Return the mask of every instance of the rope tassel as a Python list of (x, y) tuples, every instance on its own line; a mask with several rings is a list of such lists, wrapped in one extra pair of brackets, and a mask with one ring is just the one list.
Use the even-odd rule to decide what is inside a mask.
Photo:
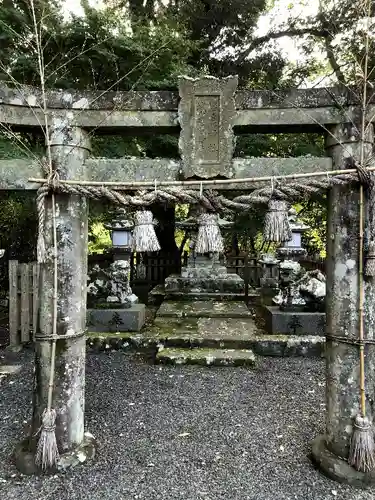
[(371, 423), (369, 419), (358, 414), (355, 420), (353, 432), (351, 440), (348, 463), (358, 471), (364, 472), (368, 472), (374, 469), (375, 465), (375, 448), (374, 435)]
[(135, 224), (133, 232), (133, 250), (140, 252), (152, 252), (159, 251), (160, 247), (155, 231), (154, 227), (155, 223), (153, 219), (153, 215), (151, 211), (137, 211), (135, 214)]
[(265, 216), (264, 225), (263, 237), (266, 242), (282, 243), (292, 239), (292, 235), (288, 215), (288, 205), (286, 201), (271, 199), (268, 206), (268, 211)]
[(199, 227), (197, 239), (195, 249), (196, 253), (223, 252), (224, 250), (224, 245), (222, 236), (220, 230), (218, 220), (218, 215), (214, 214), (204, 213), (198, 217), (198, 221)]
[(55, 431), (56, 413), (54, 409), (45, 409), (42, 416), (42, 424), (40, 430), (40, 436), (37, 447), (35, 462), (44, 471), (55, 466), (59, 459), (59, 453), (57, 445)]

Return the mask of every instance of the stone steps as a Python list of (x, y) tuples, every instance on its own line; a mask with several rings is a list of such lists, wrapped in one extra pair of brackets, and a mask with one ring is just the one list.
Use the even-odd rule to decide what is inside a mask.
[(252, 314), (246, 305), (243, 301), (235, 301), (225, 302), (210, 300), (199, 300), (195, 301), (182, 302), (178, 301), (164, 301), (158, 310), (156, 317), (171, 318), (214, 318), (252, 318)]
[(22, 365), (16, 364), (1, 364), (0, 367), (0, 385), (3, 380), (9, 376), (20, 373), (22, 369)]
[(199, 348), (187, 349), (189, 348), (166, 348), (159, 351), (156, 356), (156, 362), (165, 364), (184, 365), (184, 364), (210, 366), (255, 366), (256, 362), (256, 358), (254, 354), (251, 350), (239, 349), (221, 349)]
[(311, 357), (322, 356), (324, 352), (325, 338), (321, 336), (313, 336), (275, 335), (265, 334), (259, 331), (246, 337), (238, 336), (216, 336), (205, 335), (194, 329), (190, 331), (176, 329), (166, 332), (153, 327), (142, 333), (123, 332), (113, 333), (102, 333), (92, 332), (87, 335), (87, 346), (96, 350), (121, 349), (152, 349), (156, 351), (165, 348), (177, 348), (192, 349), (197, 348), (208, 349), (251, 349), (257, 356), (298, 356)]
[(136, 334), (123, 332), (105, 334), (91, 333), (88, 343), (91, 347), (109, 349), (123, 349), (132, 348), (148, 350), (154, 353), (156, 362), (160, 362), (180, 364), (185, 363), (206, 365), (207, 356), (210, 361), (215, 351), (215, 363), (219, 366), (230, 366), (246, 364), (252, 356), (320, 356), (324, 353), (325, 337), (317, 335), (283, 335), (267, 334), (258, 328), (253, 318), (253, 314), (243, 301), (220, 302), (213, 300), (202, 300), (198, 301), (164, 301), (157, 312), (153, 325)]
[(172, 292), (166, 292), (164, 285), (158, 285), (149, 293), (148, 300), (148, 304), (153, 304), (160, 305), (164, 300), (169, 301), (186, 301), (203, 300), (230, 301), (243, 301), (247, 300), (248, 303), (255, 304), (259, 302), (260, 294), (259, 290), (251, 289), (250, 288), (246, 297), (245, 292), (231, 293), (233, 292), (218, 292), (202, 291), (198, 293), (196, 292), (182, 292), (178, 291)]

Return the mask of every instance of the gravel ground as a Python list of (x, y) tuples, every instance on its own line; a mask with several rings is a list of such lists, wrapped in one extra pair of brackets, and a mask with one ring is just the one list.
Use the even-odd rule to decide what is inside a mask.
[(128, 500), (132, 499), (163, 500), (219, 500), (246, 499), (250, 500), (315, 499), (366, 500), (375, 499), (375, 490), (359, 490), (335, 483), (314, 470), (308, 457), (310, 440), (323, 430), (324, 408), (324, 363), (321, 359), (285, 358), (263, 358), (258, 369), (154, 366), (141, 361), (134, 356), (118, 352), (89, 354), (87, 361), (87, 389), (86, 426), (98, 438), (98, 454), (93, 464), (82, 466), (64, 475), (34, 478), (20, 476), (10, 462), (9, 457), (15, 442), (21, 437), (23, 424), (30, 416), (32, 359), (30, 351), (14, 355), (15, 361), (24, 363), (23, 371), (0, 381), (0, 500), (19, 500)]

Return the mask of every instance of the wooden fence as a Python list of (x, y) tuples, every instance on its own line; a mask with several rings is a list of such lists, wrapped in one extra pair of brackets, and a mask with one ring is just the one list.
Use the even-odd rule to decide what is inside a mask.
[(37, 263), (20, 263), (15, 260), (9, 260), (9, 342), (12, 346), (26, 343), (32, 340), (33, 334), (37, 331), (38, 323), (39, 299), (39, 267)]
[(233, 273), (237, 274), (244, 280), (246, 289), (251, 288), (255, 288), (259, 287), (260, 283), (260, 278), (262, 273), (262, 269), (258, 262), (257, 258), (254, 256), (250, 256), (245, 254), (241, 255), (234, 256), (229, 254), (226, 258), (226, 266), (229, 273)]

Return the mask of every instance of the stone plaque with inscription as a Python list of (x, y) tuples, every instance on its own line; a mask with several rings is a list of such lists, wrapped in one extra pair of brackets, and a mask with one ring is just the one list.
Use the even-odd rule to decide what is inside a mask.
[(233, 176), (232, 161), (234, 146), (233, 121), (236, 112), (235, 108), (234, 95), (238, 82), (237, 76), (233, 76), (222, 79), (207, 76), (197, 79), (186, 77), (180, 77), (179, 84), (180, 101), (179, 106), (179, 118), (181, 129), (179, 144), (182, 161), (182, 168), (184, 177), (213, 178), (219, 176), (229, 178)]

